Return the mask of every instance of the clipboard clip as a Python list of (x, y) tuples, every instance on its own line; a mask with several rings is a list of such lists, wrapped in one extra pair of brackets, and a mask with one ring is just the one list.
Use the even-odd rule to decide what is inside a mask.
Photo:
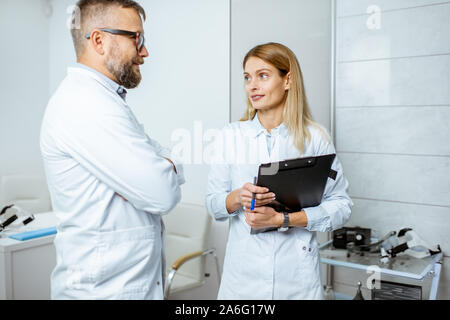
[(334, 180), (336, 180), (337, 176), (337, 171), (336, 171), (332, 169), (330, 169), (330, 172), (328, 177)]
[[(280, 166), (279, 171), (285, 170), (289, 170), (293, 169), (302, 168), (312, 167), (316, 165), (317, 159), (313, 158), (305, 158), (301, 159), (290, 159), (283, 161), (280, 162)], [(269, 165), (271, 164), (267, 164), (265, 165)]]

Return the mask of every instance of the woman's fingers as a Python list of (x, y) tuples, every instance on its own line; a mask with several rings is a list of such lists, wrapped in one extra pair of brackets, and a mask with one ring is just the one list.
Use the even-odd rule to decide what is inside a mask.
[(263, 193), (267, 193), (269, 190), (268, 188), (256, 186), (250, 183), (246, 183), (243, 188), (245, 190), (246, 190), (251, 193), (259, 193), (259, 194)]
[[(262, 200), (271, 199), (275, 199), (275, 194), (271, 192), (266, 192), (268, 193), (260, 194), (255, 194), (255, 200)], [(241, 199), (249, 199), (251, 200), (253, 196), (253, 194), (245, 192), (241, 193)]]
[[(276, 199), (274, 195), (270, 195), (259, 198), (255, 197), (255, 205), (258, 206), (265, 204), (270, 203)], [(242, 197), (241, 198), (241, 203), (244, 204), (251, 203), (252, 199), (252, 197), (244, 196)]]
[(270, 203), (275, 199), (275, 195), (273, 192), (269, 192), (268, 188), (255, 186), (251, 183), (247, 183), (242, 187), (240, 195), (240, 199), (242, 206), (250, 208), (252, 199), (254, 193), (255, 201), (255, 206), (262, 206), (266, 205)]
[[(269, 198), (269, 199), (260, 200), (256, 200), (255, 203), (255, 207), (265, 206), (266, 205), (274, 201), (273, 198)], [(244, 207), (249, 208), (251, 207), (251, 199), (249, 199), (242, 202)]]

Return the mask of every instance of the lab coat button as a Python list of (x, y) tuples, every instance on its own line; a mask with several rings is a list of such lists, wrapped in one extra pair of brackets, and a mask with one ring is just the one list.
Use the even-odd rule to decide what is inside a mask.
[(160, 284), (160, 282), (158, 280), (157, 283), (158, 287)]
[(303, 250), (306, 250), (306, 247), (304, 245)]
[(311, 248), (309, 248), (308, 251), (311, 252)]

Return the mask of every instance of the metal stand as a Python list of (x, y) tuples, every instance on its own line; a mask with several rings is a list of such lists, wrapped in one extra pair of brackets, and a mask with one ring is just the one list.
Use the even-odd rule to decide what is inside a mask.
[(349, 257), (346, 254), (347, 250), (341, 249), (332, 249), (332, 240), (330, 240), (319, 246), (320, 258), (321, 263), (329, 265), (361, 270), (368, 272), (373, 272), (374, 265), (380, 271), (381, 275), (387, 275), (422, 281), (428, 276), (432, 276), (432, 284), (429, 296), (429, 300), (436, 300), (439, 284), (441, 270), (441, 266), (443, 254), (441, 253), (422, 259), (418, 259), (407, 256), (398, 256), (387, 264), (381, 264), (378, 256), (370, 255), (361, 256), (354, 254)]

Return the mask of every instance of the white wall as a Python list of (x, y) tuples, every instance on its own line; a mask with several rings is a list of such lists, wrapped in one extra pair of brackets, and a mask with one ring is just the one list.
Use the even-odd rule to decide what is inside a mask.
[[(375, 2), (368, 0), (337, 0), (336, 140), (337, 149), (350, 184), (349, 192), (355, 204), (349, 225), (357, 225), (373, 228), (381, 236), (390, 231), (410, 226), (431, 245), (440, 244), (445, 255), (438, 299), (450, 299), (448, 259), (450, 244), (449, 228), (450, 220), (450, 182), (447, 178), (450, 165), (450, 149), (448, 141), (450, 134), (450, 43), (448, 39), (450, 3), (430, 0), (398, 1), (379, 0)], [(358, 276), (345, 270), (336, 270), (335, 279), (337, 286), (354, 293)], [(368, 28), (367, 24), (376, 27), (375, 16), (366, 13), (367, 8), (375, 3), (380, 10), (379, 28)]]
[[(174, 132), (185, 129), (191, 133), (192, 141), (192, 153), (191, 164), (185, 165), (187, 183), (183, 188), (183, 201), (204, 204), (204, 199), (208, 165), (204, 165), (202, 159), (195, 158), (194, 142), (203, 143), (201, 134), (194, 136), (194, 125), (198, 130), (201, 126), (204, 131), (210, 128), (222, 128), (229, 120), (229, 90), (228, 65), (229, 39), (228, 34), (229, 26), (227, 0), (212, 1), (206, 0), (173, 0), (161, 2), (156, 0), (143, 2), (149, 16), (145, 25), (148, 47), (150, 55), (142, 71), (144, 79), (140, 87), (129, 95), (129, 102), (137, 116), (145, 126), (147, 133), (165, 145), (175, 146), (178, 141), (172, 141), (171, 137)], [(196, 121), (202, 122), (196, 125)]]
[[(192, 155), (191, 164), (184, 165), (186, 181), (182, 188), (182, 202), (204, 205), (208, 168), (201, 159), (203, 152), (193, 146), (207, 146), (203, 141), (201, 131), (205, 132), (208, 128), (221, 128), (229, 121), (229, 21), (228, 0), (170, 0), (166, 1), (152, 0), (141, 2), (149, 15), (145, 26), (146, 36), (150, 55), (142, 69), (143, 81), (139, 88), (130, 93), (128, 100), (138, 118), (144, 125), (148, 134), (164, 145), (173, 146), (179, 142), (170, 140), (173, 133), (183, 129), (189, 132), (192, 139)], [(214, 261), (208, 257), (206, 271), (212, 275), (203, 287), (172, 295), (172, 299), (208, 299), (216, 297), (218, 288)], [(213, 222), (211, 230), (210, 247), (216, 247), (222, 264), (224, 254), (228, 224)], [(200, 158), (194, 156), (200, 151)]]
[(1, 40), (0, 60), (2, 64), (2, 75), (0, 79), (0, 93), (1, 97), (0, 108), (0, 176), (10, 174), (34, 174), (43, 175), (43, 168), (40, 155), (39, 142), (40, 123), (49, 97), (48, 93), (49, 59), (49, 20), (45, 14), (45, 2), (41, 1), (17, 0), (1, 0), (0, 5), (0, 34)]
[(50, 64), (48, 65), (49, 73), (48, 83), (50, 97), (55, 92), (59, 85), (66, 75), (68, 67), (72, 65), (76, 62), (76, 56), (70, 32), (70, 30), (67, 25), (68, 19), (69, 21), (72, 15), (66, 11), (77, 1), (73, 0), (58, 0), (56, 1), (52, 1), (53, 13), (50, 20), (49, 41), (49, 54)]

